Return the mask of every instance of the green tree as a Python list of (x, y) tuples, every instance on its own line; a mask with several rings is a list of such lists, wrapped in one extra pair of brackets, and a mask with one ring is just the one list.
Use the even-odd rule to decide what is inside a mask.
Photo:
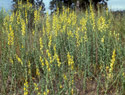
[(79, 7), (80, 9), (84, 9), (89, 6), (90, 2), (93, 4), (96, 9), (97, 9), (97, 4), (104, 5), (102, 6), (107, 6), (107, 1), (109, 0), (52, 0), (50, 3), (50, 8), (51, 10), (56, 9), (57, 5), (59, 8), (62, 8), (63, 5), (67, 7), (74, 7), (72, 6)]
[(13, 0), (14, 4), (13, 5), (14, 10), (16, 10), (18, 7), (18, 1), (22, 1), (23, 5), (24, 4), (28, 1), (29, 2), (34, 6), (32, 7), (40, 8), (38, 7), (42, 6), (42, 11), (45, 11), (45, 3), (44, 5), (43, 0)]

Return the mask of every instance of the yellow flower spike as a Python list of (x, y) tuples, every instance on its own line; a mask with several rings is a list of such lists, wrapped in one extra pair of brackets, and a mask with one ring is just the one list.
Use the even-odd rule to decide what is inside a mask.
[(58, 65), (59, 68), (61, 64), (59, 57), (57, 55), (57, 60), (56, 58)]
[(20, 9), (17, 13), (17, 24), (20, 24), (20, 18), (21, 16)]
[(101, 39), (101, 42), (104, 43), (104, 39), (105, 37), (104, 35)]
[(14, 33), (12, 29), (11, 25), (9, 25), (9, 30), (10, 32), (8, 34), (8, 45), (13, 45), (14, 43)]
[(29, 76), (31, 73), (31, 64), (29, 60), (28, 62), (28, 70), (29, 68), (28, 72)]
[(28, 89), (29, 85), (28, 87), (28, 82), (29, 81), (25, 80), (24, 87), (24, 95), (28, 95)]
[(42, 67), (44, 67), (44, 63), (41, 56), (40, 55), (40, 60)]
[(67, 55), (68, 63), (68, 67), (69, 65), (72, 71), (74, 69), (74, 65), (73, 56), (70, 56), (69, 51)]
[(91, 23), (92, 27), (93, 25), (93, 31), (95, 31), (95, 16), (94, 11), (92, 7), (92, 4), (90, 2), (90, 7), (91, 17), (90, 15)]
[(104, 17), (101, 16), (98, 20), (97, 25), (98, 26), (98, 30), (102, 32), (102, 31), (106, 31), (107, 25)]
[(46, 31), (48, 36), (50, 33), (50, 28), (51, 30), (50, 23), (50, 18), (48, 12), (46, 15)]
[(10, 17), (10, 22), (12, 23), (14, 19), (14, 11)]
[(82, 31), (87, 31), (86, 25), (87, 21), (84, 17), (80, 20), (80, 23), (82, 27), (81, 26)]
[(50, 53), (48, 49), (46, 51), (48, 55), (49, 60), (50, 58), (50, 63), (52, 63), (52, 58)]
[(17, 54), (16, 55), (16, 59), (17, 59), (19, 63), (21, 63), (22, 66), (23, 64), (23, 63), (21, 59), (19, 58)]
[(74, 93), (74, 91), (72, 87), (71, 94), (73, 95)]
[(48, 94), (44, 91), (44, 93), (42, 94), (46, 95)]
[(40, 77), (40, 73), (39, 68), (40, 67), (36, 66), (36, 74), (39, 78)]
[(60, 85), (60, 88), (62, 88), (62, 85)]
[(35, 10), (34, 13), (34, 22), (36, 25), (37, 21), (37, 10)]
[(51, 70), (49, 66), (49, 63), (46, 59), (45, 61), (47, 70), (50, 72)]
[(112, 73), (115, 60), (115, 55), (116, 57), (115, 50), (114, 48), (111, 61), (109, 70), (108, 79), (109, 81), (113, 76), (113, 74)]
[(12, 59), (13, 58), (8, 59), (11, 61), (9, 62), (13, 64), (14, 63)]
[(40, 44), (40, 50), (41, 52), (43, 48), (43, 44), (41, 36), (39, 40)]
[(77, 29), (75, 32), (76, 39), (77, 47), (79, 47), (80, 43), (79, 39), (80, 40), (79, 38), (79, 33)]
[(37, 91), (38, 91), (38, 86), (35, 82), (34, 84), (34, 88), (35, 86), (34, 90)]
[(36, 30), (32, 30), (32, 33), (34, 37), (35, 31)]
[(47, 94), (49, 94), (49, 89), (47, 89)]
[(64, 80), (67, 80), (67, 76), (64, 74), (63, 76)]
[(25, 27), (25, 22), (22, 18), (21, 22), (21, 26), (22, 30), (21, 29), (22, 33), (22, 37), (23, 36), (25, 35), (25, 31), (26, 25)]
[(106, 8), (106, 14), (108, 17), (109, 12), (108, 8)]

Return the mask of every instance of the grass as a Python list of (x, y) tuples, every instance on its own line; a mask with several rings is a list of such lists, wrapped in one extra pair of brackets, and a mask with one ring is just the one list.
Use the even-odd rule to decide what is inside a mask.
[(43, 15), (40, 11), (42, 9), (32, 9), (32, 6), (28, 3), (25, 5), (20, 5), (16, 12), (9, 15), (5, 12), (1, 11), (0, 15), (0, 57), (1, 55), (0, 64), (0, 94), (5, 95), (42, 95), (123, 95), (125, 90), (125, 51), (124, 46), (125, 34), (124, 36), (125, 30), (124, 26), (125, 24), (125, 15), (119, 16), (115, 15), (108, 11), (104, 10), (97, 12), (94, 11), (91, 5), (89, 9), (86, 10), (86, 12), (78, 12), (63, 8), (62, 12), (58, 11), (51, 15)]

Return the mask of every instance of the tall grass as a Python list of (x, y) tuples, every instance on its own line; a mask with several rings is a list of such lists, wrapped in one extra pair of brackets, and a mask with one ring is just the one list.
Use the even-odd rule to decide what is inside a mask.
[[(124, 26), (125, 22), (124, 16), (120, 21), (118, 17), (114, 18), (114, 15), (106, 10), (95, 12), (92, 7), (92, 6), (84, 12), (78, 12), (63, 8), (62, 12), (57, 11), (51, 15), (47, 14), (42, 16), (41, 9), (32, 9), (32, 5), (29, 3), (23, 5), (20, 2), (18, 8), (16, 12), (2, 17), (0, 25), (0, 57), (1, 55), (0, 64), (0, 94), (5, 95), (42, 95), (86, 95), (84, 94), (93, 95), (116, 95), (123, 95), (125, 90), (125, 71), (124, 69), (125, 63), (124, 34), (125, 30)], [(1, 12), (0, 15), (5, 14)]]

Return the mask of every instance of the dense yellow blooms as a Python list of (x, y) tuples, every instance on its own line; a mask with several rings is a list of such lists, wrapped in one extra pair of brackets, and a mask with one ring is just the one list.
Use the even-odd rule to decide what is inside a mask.
[(80, 21), (81, 27), (82, 25), (81, 29), (82, 31), (86, 31), (87, 30), (86, 26), (87, 20), (83, 17)]
[(67, 33), (68, 37), (69, 40), (70, 37), (73, 38), (73, 34), (71, 30), (70, 29)]
[(98, 30), (102, 32), (102, 31), (106, 31), (107, 25), (104, 17), (101, 16), (98, 20), (97, 25), (98, 23), (97, 27), (98, 25)]
[(14, 33), (12, 29), (11, 25), (9, 25), (9, 30), (10, 32), (8, 34), (8, 45), (13, 45), (14, 43)]

